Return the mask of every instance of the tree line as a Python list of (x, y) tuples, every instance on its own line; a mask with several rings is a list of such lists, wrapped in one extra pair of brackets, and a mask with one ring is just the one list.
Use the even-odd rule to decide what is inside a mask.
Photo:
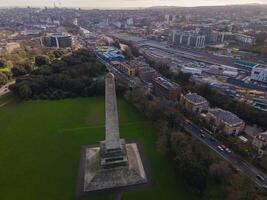
[(58, 59), (54, 59), (51, 63), (47, 56), (39, 56), (35, 57), (35, 69), (28, 70), (28, 66), (20, 67), (18, 71), (17, 67), (12, 70), (18, 75), (24, 74), (23, 70), (27, 70), (29, 74), (25, 76), (18, 76), (15, 84), (9, 87), (14, 94), (23, 99), (57, 99), (82, 96), (91, 96), (105, 93), (104, 92), (104, 86), (103, 79), (99, 78), (105, 71), (105, 67), (95, 57), (94, 53), (83, 49), (76, 51), (71, 54)]
[(266, 195), (265, 191), (255, 187), (255, 185), (245, 176), (237, 172), (226, 162), (220, 159), (209, 149), (190, 135), (184, 132), (183, 131), (181, 124), (183, 118), (182, 107), (178, 102), (171, 102), (161, 98), (152, 96), (141, 88), (135, 88), (137, 89), (128, 90), (125, 94), (126, 100), (132, 104), (143, 116), (152, 121), (157, 133), (157, 144), (158, 150), (170, 157), (177, 172), (177, 176), (182, 177), (184, 183), (190, 187), (193, 191), (199, 195), (200, 199), (217, 199), (238, 200), (265, 199)]

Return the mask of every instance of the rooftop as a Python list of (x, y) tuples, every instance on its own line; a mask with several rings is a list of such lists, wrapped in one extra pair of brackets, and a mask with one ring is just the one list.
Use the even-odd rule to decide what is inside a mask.
[(203, 97), (195, 93), (189, 93), (185, 95), (185, 98), (190, 101), (196, 104), (205, 103), (208, 101)]
[(231, 125), (233, 125), (238, 124), (243, 122), (243, 120), (238, 117), (238, 116), (234, 114), (229, 111), (226, 111), (218, 108), (216, 109), (211, 109), (208, 111), (219, 119)]
[(254, 66), (254, 68), (261, 68), (267, 70), (267, 65), (260, 64), (256, 64), (258, 65)]
[(258, 138), (263, 140), (267, 140), (267, 131), (257, 134), (257, 136)]
[(179, 86), (178, 84), (168, 81), (168, 80), (161, 77), (158, 77), (154, 79), (154, 81), (162, 86), (167, 89), (173, 89), (173, 90), (178, 88)]

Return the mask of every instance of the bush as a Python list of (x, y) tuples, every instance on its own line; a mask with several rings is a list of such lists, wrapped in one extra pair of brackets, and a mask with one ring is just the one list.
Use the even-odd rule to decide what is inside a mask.
[(48, 57), (43, 55), (38, 55), (40, 56), (36, 56), (35, 59), (35, 65), (37, 66), (48, 65), (50, 61)]

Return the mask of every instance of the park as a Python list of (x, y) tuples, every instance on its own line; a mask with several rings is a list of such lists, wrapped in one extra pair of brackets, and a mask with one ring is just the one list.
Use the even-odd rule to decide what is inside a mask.
[[(81, 147), (89, 143), (94, 144), (104, 139), (105, 131), (104, 123), (105, 107), (105, 103), (104, 96), (60, 100), (24, 101), (18, 100), (11, 95), (8, 95), (0, 97), (0, 182), (0, 199), (7, 200), (25, 200), (32, 199), (45, 200), (49, 199), (54, 200), (71, 200), (75, 199), (75, 187), (77, 179), (77, 172), (79, 163)], [(170, 159), (165, 155), (161, 154), (157, 149), (156, 140), (156, 134), (153, 128), (152, 123), (140, 116), (137, 112), (122, 96), (117, 97), (120, 126), (120, 133), (122, 138), (138, 140), (143, 143), (145, 152), (148, 158), (154, 181), (153, 186), (149, 188), (140, 190), (136, 190), (123, 193), (122, 199), (132, 200), (133, 199), (173, 199), (173, 197), (181, 199), (197, 199), (184, 185), (182, 181), (178, 179)], [(107, 194), (83, 199), (114, 199), (113, 195)]]

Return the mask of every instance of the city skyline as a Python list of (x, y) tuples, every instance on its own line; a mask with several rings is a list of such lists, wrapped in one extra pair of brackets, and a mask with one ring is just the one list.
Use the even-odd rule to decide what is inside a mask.
[(45, 7), (43, 6), (52, 7), (56, 6), (59, 7), (74, 7), (79, 8), (77, 7), (84, 8), (135, 8), (142, 7), (165, 6), (178, 6), (185, 7), (206, 6), (226, 5), (245, 4), (250, 4), (254, 3), (261, 4), (266, 4), (267, 0), (213, 0), (215, 1), (207, 0), (197, 0), (199, 1), (187, 0), (100, 0), (102, 1), (94, 0), (44, 0), (42, 1), (38, 0), (33, 2), (29, 0), (5, 0), (0, 2), (0, 7), (12, 7), (16, 6), (21, 7), (25, 7), (29, 6), (34, 7)]

